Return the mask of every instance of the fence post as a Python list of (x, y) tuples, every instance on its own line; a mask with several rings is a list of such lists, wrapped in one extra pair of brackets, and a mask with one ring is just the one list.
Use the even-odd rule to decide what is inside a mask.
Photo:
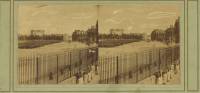
[(24, 67), (25, 57), (23, 57), (23, 60), (21, 66), (22, 64), (22, 84), (24, 84)]
[[(148, 60), (148, 53), (149, 51), (147, 51), (145, 53), (146, 60), (145, 61), (146, 61), (146, 64), (145, 64), (145, 73), (146, 75), (145, 75), (145, 78), (149, 77), (150, 75), (149, 73), (150, 73), (150, 70), (148, 69), (149, 60)], [(149, 73), (148, 73), (149, 72)]]
[(79, 70), (78, 68), (79, 71), (77, 72), (81, 72), (82, 67), (82, 63), (81, 54), (81, 50), (79, 50), (79, 66), (78, 64)]
[(36, 84), (39, 84), (39, 69), (38, 71), (39, 67), (38, 68), (39, 64), (38, 65), (39, 60), (38, 55), (36, 58)]
[(58, 64), (59, 66), (58, 61), (58, 54), (57, 56), (57, 85), (59, 82), (58, 76), (59, 72), (59, 67)]
[(108, 64), (107, 67), (108, 71), (107, 69), (108, 72), (107, 77), (107, 85), (110, 81), (110, 58), (108, 56), (107, 61)]
[(21, 84), (21, 68), (20, 64), (22, 59), (20, 57), (17, 65), (18, 69), (18, 84)]
[(158, 49), (159, 53), (159, 63), (158, 61), (159, 65), (158, 63), (159, 68), (159, 72), (161, 68), (160, 65), (161, 67), (161, 62), (160, 53), (160, 49)]
[(174, 48), (170, 47), (171, 53), (171, 65), (174, 64), (173, 59), (173, 49)]
[(118, 64), (119, 66), (118, 62), (119, 60), (117, 55), (116, 59), (117, 65), (116, 63), (117, 67), (116, 65), (116, 73), (117, 71), (116, 75), (117, 73), (116, 80), (116, 84), (119, 84), (119, 70), (118, 72), (119, 68)]
[(95, 68), (95, 72), (97, 76), (98, 74), (98, 48), (96, 48), (96, 55), (95, 53), (96, 58), (95, 63), (96, 61)]
[(169, 65), (168, 60), (169, 56), (167, 48), (165, 50), (165, 69), (169, 70), (168, 69), (168, 63)]
[(151, 69), (152, 59), (152, 53), (151, 55), (152, 51), (150, 49), (149, 54), (149, 66), (148, 67), (149, 71), (149, 75), (150, 77), (152, 73)]
[(108, 78), (108, 59), (107, 58), (109, 57), (105, 57), (105, 83), (108, 84), (108, 81), (107, 83), (108, 80), (107, 81)]
[(71, 63), (72, 57), (71, 59), (72, 55), (71, 57), (71, 50), (70, 52), (69, 62), (70, 64), (70, 78), (72, 75), (71, 76), (72, 71), (72, 67)]
[(103, 57), (102, 62), (103, 60), (102, 65), (102, 74), (103, 72), (102, 76), (103, 74), (103, 80), (102, 78), (104, 84), (105, 82), (105, 78), (106, 80), (105, 75), (105, 57)]
[(138, 83), (138, 53), (136, 53), (136, 83)]
[(102, 81), (101, 83), (102, 79), (102, 63), (101, 65), (102, 62), (100, 57), (99, 60), (99, 68), (101, 69), (99, 69), (101, 73), (99, 74), (100, 76), (99, 84), (100, 83), (101, 85)]

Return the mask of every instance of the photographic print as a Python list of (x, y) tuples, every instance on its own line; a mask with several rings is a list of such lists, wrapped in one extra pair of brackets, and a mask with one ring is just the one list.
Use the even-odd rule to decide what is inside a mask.
[(179, 85), (181, 81), (180, 57), (180, 24), (181, 6), (177, 4), (156, 4), (152, 3), (146, 4), (139, 4), (117, 5), (81, 5), (75, 4), (71, 5), (59, 4), (28, 4), (30, 5), (22, 4), (17, 7), (17, 32), (18, 38), (17, 61), (17, 83), (20, 85), (61, 84), (63, 85), (68, 84), (133, 84), (156, 85)]

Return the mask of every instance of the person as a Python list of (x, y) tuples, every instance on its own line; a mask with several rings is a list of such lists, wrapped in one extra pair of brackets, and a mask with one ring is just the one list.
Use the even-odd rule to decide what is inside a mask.
[(76, 84), (80, 83), (79, 82), (79, 77), (80, 79), (79, 73), (77, 73), (75, 74), (76, 80)]
[(80, 72), (79, 74), (79, 84), (83, 84), (84, 83), (82, 74)]
[(155, 80), (155, 84), (159, 84), (159, 78), (161, 77), (161, 73), (160, 72), (156, 72), (155, 74), (154, 72)]
[(83, 82), (86, 83), (87, 83), (87, 73), (85, 72), (83, 72)]
[(129, 71), (129, 79), (133, 78), (132, 71)]
[(174, 74), (174, 64), (172, 64), (170, 70), (170, 79), (172, 79)]
[(49, 80), (53, 80), (53, 73), (51, 71), (49, 74)]
[(167, 80), (167, 69), (166, 69), (162, 72), (162, 76), (163, 84), (166, 84)]
[(98, 75), (98, 66), (99, 65), (95, 64), (95, 74)]

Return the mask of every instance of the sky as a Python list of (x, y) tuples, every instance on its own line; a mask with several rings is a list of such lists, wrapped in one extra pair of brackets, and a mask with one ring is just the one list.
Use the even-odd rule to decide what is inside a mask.
[(125, 34), (126, 33), (145, 33), (150, 34), (153, 30), (154, 29), (165, 29), (171, 25), (173, 25), (176, 19), (180, 16), (181, 12), (181, 5), (177, 4), (146, 4), (112, 5), (101, 5), (97, 7), (96, 5), (58, 5), (60, 4), (56, 5), (32, 4), (34, 5), (20, 5), (18, 9), (18, 32), (21, 34), (30, 34), (31, 29), (32, 30), (45, 30), (46, 35), (47, 34), (51, 34), (53, 33), (60, 34), (64, 33), (71, 34), (75, 29), (86, 30), (91, 27), (91, 26), (96, 24), (97, 19), (98, 19), (99, 25), (99, 33), (109, 33), (109, 30), (113, 28), (124, 29)]

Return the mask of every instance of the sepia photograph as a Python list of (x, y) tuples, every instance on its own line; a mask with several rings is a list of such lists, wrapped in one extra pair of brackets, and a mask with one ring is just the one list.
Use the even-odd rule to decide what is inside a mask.
[(114, 5), (110, 4), (106, 5), (96, 5), (92, 4), (85, 5), (71, 4), (73, 5), (61, 4), (22, 4), (17, 7), (17, 29), (18, 41), (16, 73), (17, 73), (17, 84), (22, 85), (29, 85), (58, 84), (62, 85), (73, 84), (127, 84), (162, 85), (181, 85), (181, 69), (180, 65), (183, 64), (180, 60), (180, 28), (181, 6), (177, 4), (163, 4), (149, 3), (147, 4), (143, 3), (123, 5)]

